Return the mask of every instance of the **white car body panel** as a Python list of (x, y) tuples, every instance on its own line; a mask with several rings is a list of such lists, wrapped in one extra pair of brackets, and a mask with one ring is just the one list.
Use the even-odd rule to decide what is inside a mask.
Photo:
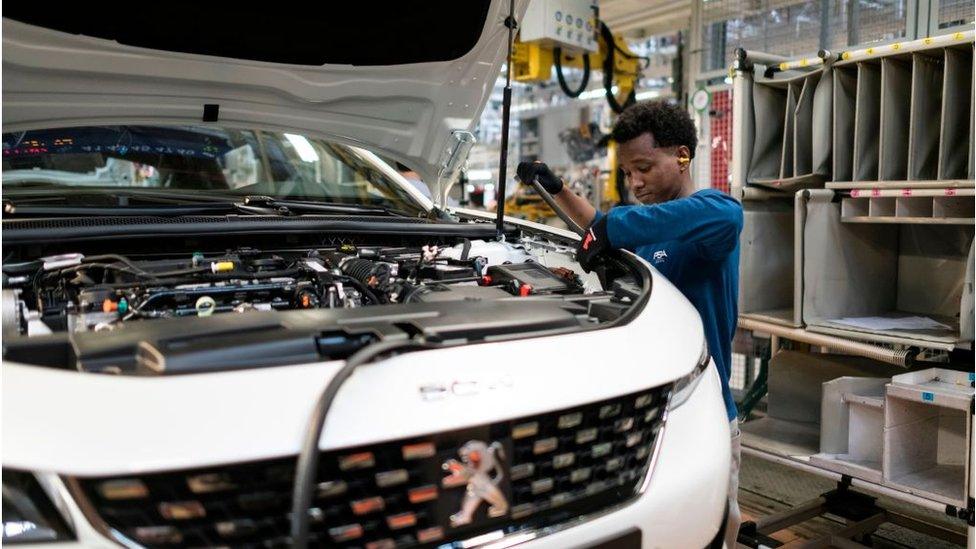
[[(319, 394), (339, 366), (338, 361), (314, 364), (154, 378), (80, 373), (4, 363), (2, 413), (5, 466), (86, 476), (155, 471), (237, 462), (297, 454), (307, 421)], [(700, 355), (703, 335), (699, 314), (677, 290), (655, 271), (652, 295), (643, 313), (626, 326), (586, 332), (416, 352), (361, 367), (345, 384), (331, 409), (320, 448), (334, 449), (449, 430), (558, 409), (662, 385), (690, 372)], [(451, 386), (453, 382), (479, 384), (476, 394), (454, 395), (439, 401), (423, 401), (419, 386), (433, 383)], [(470, 384), (458, 387), (464, 393)]]
[[(200, 124), (204, 104), (219, 104), (220, 126), (262, 128), (327, 138), (393, 157), (416, 169), (427, 183), (437, 181), (438, 165), (453, 131), (473, 129), (494, 85), (506, 53), (508, 2), (494, 1), (489, 8), (484, 27), (475, 46), (463, 56), (452, 61), (383, 66), (324, 65), (309, 66), (253, 61), (155, 50), (124, 45), (114, 41), (63, 33), (3, 18), (3, 123), (5, 132), (73, 126), (127, 124)], [(529, 0), (516, 1), (516, 17), (521, 17)]]
[[(684, 405), (669, 414), (659, 452), (642, 494), (631, 502), (611, 511), (582, 519), (570, 527), (543, 537), (529, 535), (506, 540), (506, 545), (518, 539), (524, 540), (517, 546), (529, 549), (560, 549), (594, 544), (638, 528), (642, 530), (642, 549), (706, 547), (723, 519), (729, 475), (729, 433), (717, 370), (712, 366)], [(52, 498), (74, 524), (78, 538), (76, 542), (35, 545), (40, 548), (111, 547), (117, 546), (90, 525), (58, 476), (51, 473), (39, 475)]]

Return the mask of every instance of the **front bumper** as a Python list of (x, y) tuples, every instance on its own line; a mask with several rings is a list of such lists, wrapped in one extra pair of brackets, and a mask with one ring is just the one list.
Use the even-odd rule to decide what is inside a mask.
[[(641, 485), (641, 494), (632, 501), (590, 516), (582, 516), (542, 532), (522, 532), (500, 539), (487, 536), (482, 540), (496, 547), (558, 548), (597, 545), (637, 529), (642, 533), (642, 547), (705, 547), (720, 529), (727, 497), (729, 466), (729, 432), (721, 397), (721, 385), (715, 368), (710, 368), (686, 403), (670, 414), (649, 475)], [(110, 546), (116, 545), (93, 528), (70, 495), (59, 475), (39, 475), (79, 536), (76, 542), (51, 544), (51, 548)]]
[(642, 548), (679, 548), (706, 547), (720, 529), (727, 500), (730, 468), (730, 436), (726, 412), (721, 395), (721, 386), (717, 371), (713, 366), (707, 372), (692, 396), (683, 406), (669, 414), (660, 450), (642, 495), (631, 503), (611, 512), (550, 535), (533, 540), (518, 546), (535, 549), (596, 546), (637, 528), (642, 532)]
[[(56, 546), (113, 546), (113, 542), (95, 530), (68, 493), (60, 475), (90, 478), (171, 471), (294, 456), (318, 394), (336, 369), (336, 363), (322, 363), (201, 375), (148, 378), (90, 375), (4, 363), (3, 412), (4, 466), (36, 472), (76, 531), (77, 543)], [(358, 369), (343, 387), (332, 412), (319, 448), (328, 451), (442, 433), (560, 410), (633, 393), (636, 389), (666, 386), (687, 373), (700, 353), (701, 324), (695, 309), (663, 279), (655, 280), (656, 288), (644, 313), (628, 325), (611, 329), (406, 354)], [(502, 543), (520, 542), (529, 547), (569, 547), (599, 543), (636, 527), (643, 532), (643, 547), (693, 547), (706, 545), (719, 529), (728, 487), (729, 432), (717, 373), (713, 367), (705, 373), (690, 399), (668, 416), (651, 474), (639, 496), (600, 514), (583, 511), (542, 532), (519, 532)], [(421, 398), (427, 386), (444, 389), (438, 399)], [(65, 404), (83, 402), (64, 414)]]

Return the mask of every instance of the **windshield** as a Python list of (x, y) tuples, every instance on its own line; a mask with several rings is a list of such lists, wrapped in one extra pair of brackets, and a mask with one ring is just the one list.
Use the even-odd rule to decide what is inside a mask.
[(175, 196), (254, 195), (285, 199), (374, 206), (409, 212), (422, 212), (426, 209), (393, 178), (346, 146), (296, 134), (214, 127), (172, 126), (108, 126), (41, 130), (3, 134), (2, 188), (5, 197), (25, 193), (40, 188), (64, 189), (65, 203), (73, 196), (83, 196), (83, 190), (173, 189)]

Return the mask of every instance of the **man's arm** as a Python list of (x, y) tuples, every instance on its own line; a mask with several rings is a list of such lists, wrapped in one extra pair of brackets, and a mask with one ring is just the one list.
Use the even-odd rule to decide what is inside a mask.
[(582, 197), (576, 194), (564, 186), (562, 190), (553, 196), (557, 204), (581, 227), (585, 228), (593, 221), (596, 215), (596, 210), (592, 204)]
[(611, 247), (632, 249), (645, 245), (673, 241), (697, 244), (699, 252), (704, 258), (717, 259), (731, 252), (736, 246), (743, 223), (742, 206), (730, 196), (717, 192), (705, 192), (655, 205), (625, 206), (612, 209), (607, 215), (607, 236)]

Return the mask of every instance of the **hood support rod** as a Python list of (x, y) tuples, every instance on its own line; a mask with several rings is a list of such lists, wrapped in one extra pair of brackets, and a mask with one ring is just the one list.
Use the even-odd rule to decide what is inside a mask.
[(501, 147), (499, 161), (499, 178), (496, 196), (496, 238), (500, 241), (504, 240), (504, 224), (509, 136), (512, 92), (511, 78), (514, 34), (517, 23), (514, 16), (515, 0), (509, 0), (510, 7), (509, 14), (504, 23), (508, 30), (508, 38), (506, 64), (506, 84), (503, 92), (502, 115)]

